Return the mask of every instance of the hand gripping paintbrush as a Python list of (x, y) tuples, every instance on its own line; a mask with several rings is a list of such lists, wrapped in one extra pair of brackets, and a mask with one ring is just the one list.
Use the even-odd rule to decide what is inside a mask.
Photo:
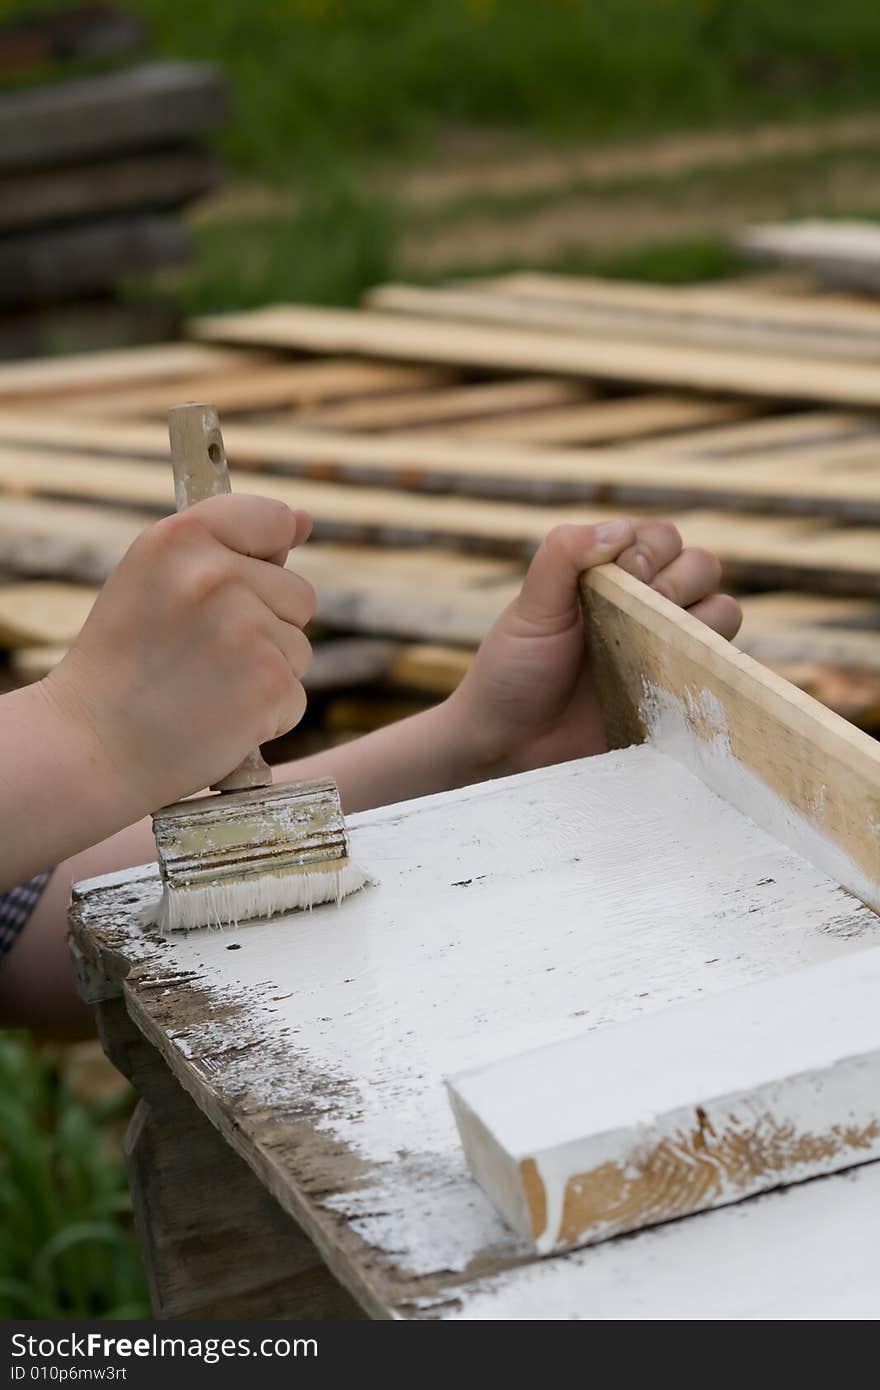
[[(210, 790), (218, 794), (185, 800), (156, 811), (153, 820), (163, 892), (157, 923), (162, 930), (226, 925), (339, 900), (366, 884), (366, 876), (349, 860), (347, 833), (336, 783), (329, 778), (272, 786), (272, 771), (257, 748)], [(228, 467), (216, 410), (203, 404), (185, 404), (169, 411), (169, 429), (177, 511), (181, 511), (205, 498), (230, 492)]]

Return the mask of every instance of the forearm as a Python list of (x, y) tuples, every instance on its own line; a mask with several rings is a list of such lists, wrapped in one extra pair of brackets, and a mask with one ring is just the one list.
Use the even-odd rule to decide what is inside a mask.
[(490, 774), (480, 766), (463, 738), (459, 718), (449, 702), (438, 706), (344, 744), (275, 768), (275, 782), (326, 776), (334, 777), (339, 787), (343, 809), (348, 814), (461, 786)]
[(147, 808), (139, 804), (137, 794), (108, 758), (98, 732), (65, 716), (41, 682), (0, 697), (0, 892), (100, 841), (141, 816)]

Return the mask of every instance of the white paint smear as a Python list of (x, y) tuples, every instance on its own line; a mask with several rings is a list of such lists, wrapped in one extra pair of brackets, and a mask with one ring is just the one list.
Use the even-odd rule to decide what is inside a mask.
[[(350, 818), (351, 854), (378, 886), (332, 906), (222, 932), (199, 931), (170, 939), (150, 966), (150, 976), (192, 971), (192, 988), (210, 992), (203, 1023), (190, 1024), (172, 1040), (185, 1055), (211, 1059), (210, 1081), (219, 1094), (294, 1115), (303, 1106), (303, 1076), (325, 1078), (324, 1114), (322, 1126), (370, 1165), (364, 1185), (328, 1200), (366, 1241), (410, 1271), (461, 1270), (490, 1247), (509, 1256), (525, 1252), (469, 1178), (443, 1083), (444, 1076), (601, 1026), (880, 942), (880, 922), (826, 876), (714, 794), (691, 772), (652, 747), (641, 746)], [(129, 958), (141, 948), (131, 922), (123, 946)], [(239, 1014), (210, 1007), (227, 1001), (247, 1001)]]

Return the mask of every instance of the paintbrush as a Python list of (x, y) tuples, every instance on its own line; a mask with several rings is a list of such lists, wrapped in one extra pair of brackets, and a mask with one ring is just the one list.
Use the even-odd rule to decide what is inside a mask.
[[(367, 884), (367, 878), (349, 859), (347, 833), (337, 786), (331, 778), (272, 786), (272, 771), (257, 748), (210, 790), (218, 795), (187, 799), (156, 811), (153, 820), (163, 892), (157, 924), (163, 930), (225, 925), (339, 900)], [(177, 511), (231, 490), (226, 455), (215, 409), (203, 404), (184, 404), (169, 411), (169, 429)]]

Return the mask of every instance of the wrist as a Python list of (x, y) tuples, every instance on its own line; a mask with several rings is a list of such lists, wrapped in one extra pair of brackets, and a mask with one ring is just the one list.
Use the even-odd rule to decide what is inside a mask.
[(89, 808), (94, 800), (116, 827), (131, 823), (151, 810), (147, 790), (141, 787), (136, 765), (125, 749), (124, 738), (117, 736), (111, 712), (90, 697), (87, 682), (78, 680), (74, 669), (75, 653), (71, 652), (56, 669), (32, 688), (42, 705), (42, 719), (58, 752), (59, 766), (69, 769), (71, 780), (78, 784), (85, 806)]
[(494, 731), (486, 728), (485, 720), (473, 709), (465, 688), (460, 685), (447, 699), (427, 713), (436, 718), (436, 737), (441, 740), (449, 759), (450, 786), (464, 786), (507, 775), (510, 770), (508, 751), (501, 748)]

